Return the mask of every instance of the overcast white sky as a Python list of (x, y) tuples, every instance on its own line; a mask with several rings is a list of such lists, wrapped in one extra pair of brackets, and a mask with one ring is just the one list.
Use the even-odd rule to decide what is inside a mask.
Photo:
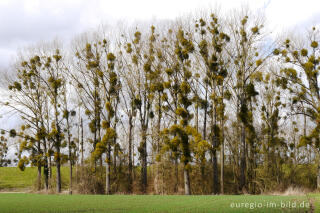
[(214, 7), (218, 5), (224, 10), (247, 4), (253, 9), (260, 9), (265, 10), (267, 19), (271, 28), (276, 31), (297, 26), (305, 26), (313, 24), (320, 20), (320, 1), (316, 0), (248, 0), (244, 1), (240, 0), (0, 0), (0, 68), (6, 67), (14, 56), (18, 48), (30, 45), (40, 41), (51, 40), (57, 37), (64, 40), (68, 40), (78, 33), (97, 27), (100, 23), (108, 23), (113, 24), (120, 20), (136, 20), (141, 21), (155, 19), (173, 19), (180, 16), (201, 8)]

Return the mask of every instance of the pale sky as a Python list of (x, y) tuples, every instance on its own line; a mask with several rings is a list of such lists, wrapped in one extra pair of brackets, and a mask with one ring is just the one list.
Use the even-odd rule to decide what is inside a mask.
[(34, 44), (40, 41), (49, 41), (57, 37), (65, 41), (70, 40), (74, 35), (96, 27), (102, 23), (114, 24), (121, 20), (124, 21), (146, 21), (154, 19), (172, 19), (193, 12), (197, 9), (214, 8), (218, 5), (223, 11), (243, 5), (249, 5), (253, 10), (257, 9), (264, 10), (271, 30), (277, 32), (287, 29), (293, 29), (297, 26), (306, 28), (320, 20), (320, 1), (312, 0), (248, 0), (244, 1), (240, 0), (0, 0), (0, 68), (6, 67), (10, 62), (19, 48)]
[[(295, 29), (306, 30), (312, 25), (319, 24), (320, 18), (320, 0), (314, 0), (234, 0), (0, 0), (0, 71), (8, 66), (15, 56), (18, 49), (32, 45), (42, 41), (48, 41), (57, 38), (67, 42), (76, 35), (87, 30), (94, 29), (99, 25), (108, 23), (112, 26), (121, 21), (151, 21), (155, 19), (174, 19), (178, 17), (199, 10), (219, 7), (224, 11), (246, 5), (255, 10), (260, 10), (265, 13), (270, 30), (274, 33), (279, 33), (282, 31)], [(9, 118), (4, 116), (2, 119), (0, 113), (0, 127), (6, 126), (6, 129), (14, 128), (19, 121), (19, 117), (15, 115)]]

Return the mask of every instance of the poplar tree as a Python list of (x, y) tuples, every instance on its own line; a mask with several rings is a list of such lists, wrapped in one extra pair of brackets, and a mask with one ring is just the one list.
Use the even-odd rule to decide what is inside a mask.
[[(255, 77), (255, 81), (263, 83), (262, 84), (259, 90), (258, 103), (259, 101), (259, 108), (258, 110), (260, 113), (262, 125), (261, 124), (262, 144), (255, 145), (254, 149), (258, 151), (259, 147), (258, 146), (260, 145), (261, 152), (264, 156), (264, 168), (263, 166), (264, 175), (279, 184), (279, 181), (282, 177), (282, 164), (280, 163), (281, 155), (289, 150), (285, 150), (286, 144), (284, 138), (281, 137), (280, 127), (281, 123), (280, 122), (285, 120), (285, 117), (280, 114), (283, 107), (286, 107), (285, 99), (281, 85), (278, 77), (274, 74), (276, 67), (268, 66), (263, 75), (260, 71)], [(256, 163), (257, 159), (254, 157), (249, 159)], [(265, 185), (266, 190), (269, 186), (268, 181)], [(255, 190), (252, 190), (254, 194)]]
[(251, 80), (253, 75), (261, 69), (269, 53), (262, 52), (262, 47), (263, 29), (262, 20), (253, 17), (250, 19), (247, 14), (243, 17), (237, 13), (229, 22), (228, 33), (230, 37), (230, 42), (227, 48), (227, 52), (230, 58), (233, 82), (232, 83), (232, 96), (235, 97), (236, 103), (236, 113), (237, 119), (240, 124), (239, 128), (240, 134), (240, 144), (241, 148), (240, 155), (240, 165), (239, 186), (239, 190), (247, 191), (247, 182), (246, 178), (247, 164), (247, 157), (248, 147), (247, 140), (251, 140), (247, 137), (254, 135), (253, 120), (253, 112), (254, 108), (252, 102), (254, 97), (258, 94), (255, 88), (255, 82)]
[[(36, 165), (38, 169), (37, 186), (39, 191), (41, 188), (41, 167), (44, 166), (45, 182), (46, 189), (48, 189), (48, 153), (49, 149), (47, 139), (48, 130), (45, 125), (45, 120), (49, 119), (46, 116), (47, 107), (46, 103), (48, 101), (45, 88), (43, 85), (43, 77), (41, 73), (43, 66), (40, 56), (36, 55), (26, 60), (22, 60), (20, 65), (17, 65), (17, 79), (10, 83), (9, 84), (8, 88), (11, 94), (9, 97), (9, 101), (5, 103), (5, 105), (20, 114), (21, 118), (25, 122), (21, 127), (21, 132), (19, 132), (20, 139), (19, 156), (20, 160), (18, 166), (22, 170), (25, 166), (25, 162), (27, 165), (30, 161), (32, 165)], [(23, 151), (27, 151), (30, 155), (27, 157), (20, 158)], [(9, 135), (13, 136), (17, 135), (16, 130), (11, 130)]]
[[(224, 100), (225, 86), (228, 73), (228, 58), (226, 57), (225, 48), (226, 44), (230, 41), (230, 37), (225, 33), (223, 31), (217, 17), (212, 13), (210, 23), (208, 25), (204, 19), (200, 19), (196, 25), (197, 30), (200, 35), (201, 39), (199, 43), (199, 52), (202, 58), (205, 68), (204, 82), (206, 86), (206, 97), (205, 102), (210, 101), (210, 111), (208, 112), (211, 118), (211, 130), (210, 134), (211, 140), (211, 152), (213, 168), (213, 193), (217, 194), (219, 191), (218, 175), (217, 150), (221, 144), (220, 150), (221, 160), (221, 193), (223, 193), (224, 185), (223, 187), (224, 177), (224, 143), (223, 130), (225, 121), (224, 114)], [(207, 118), (207, 110), (208, 108), (207, 103), (205, 103), (205, 121)], [(206, 125), (204, 125), (204, 137), (206, 137), (205, 131)]]
[(147, 178), (147, 158), (148, 154), (147, 149), (147, 144), (148, 132), (150, 121), (154, 115), (152, 109), (152, 105), (154, 98), (151, 89), (151, 84), (152, 78), (154, 71), (152, 64), (154, 60), (154, 54), (155, 54), (152, 43), (155, 41), (151, 38), (147, 43), (145, 39), (140, 31), (136, 31), (133, 37), (130, 42), (126, 43), (126, 52), (131, 59), (132, 64), (128, 64), (126, 67), (131, 74), (132, 72), (132, 86), (134, 86), (134, 90), (133, 90), (135, 97), (133, 101), (133, 105), (137, 112), (138, 119), (140, 124), (141, 132), (141, 141), (138, 147), (138, 152), (140, 153), (141, 169), (141, 174), (140, 178), (141, 184), (141, 190), (144, 194), (146, 192), (148, 183)]
[(176, 35), (175, 48), (175, 54), (177, 58), (176, 64), (174, 68), (176, 73), (180, 78), (179, 82), (175, 82), (177, 89), (178, 100), (177, 101), (177, 108), (175, 112), (180, 122), (179, 124), (173, 124), (169, 129), (165, 129), (164, 132), (167, 136), (166, 139), (167, 149), (176, 149), (176, 151), (180, 153), (179, 155), (180, 159), (183, 164), (184, 184), (184, 188), (186, 196), (191, 194), (190, 181), (190, 175), (192, 156), (192, 147), (196, 146), (200, 143), (205, 143), (205, 141), (202, 141), (201, 135), (197, 131), (197, 130), (189, 125), (191, 118), (192, 120), (193, 114), (189, 112), (189, 108), (192, 104), (191, 92), (190, 85), (190, 81), (192, 74), (190, 70), (191, 66), (190, 54), (194, 51), (194, 46), (191, 40), (187, 38), (183, 30), (180, 28)]
[(65, 68), (62, 56), (59, 49), (57, 49), (54, 54), (46, 58), (43, 64), (43, 68), (45, 72), (44, 82), (46, 93), (49, 97), (53, 110), (53, 119), (51, 125), (51, 131), (49, 132), (49, 136), (50, 140), (52, 140), (55, 151), (54, 154), (54, 158), (56, 166), (56, 187), (57, 193), (60, 193), (62, 185), (61, 180), (61, 165), (62, 155), (61, 150), (65, 136), (63, 132), (63, 128), (61, 122), (63, 118), (63, 111), (61, 106), (63, 103), (63, 85), (65, 84), (65, 80), (63, 74)]
[[(281, 70), (279, 77), (279, 83), (283, 88), (288, 90), (292, 96), (291, 103), (291, 114), (296, 115), (303, 115), (308, 117), (313, 122), (314, 126), (306, 136), (301, 137), (300, 146), (311, 146), (319, 157), (319, 146), (320, 142), (319, 137), (320, 122), (319, 118), (320, 100), (319, 84), (318, 80), (319, 74), (320, 53), (319, 42), (320, 38), (319, 29), (313, 27), (309, 33), (305, 43), (301, 45), (294, 41), (287, 39), (277, 48), (273, 52), (279, 59), (285, 63), (284, 67)], [(318, 159), (317, 163), (318, 167), (317, 174), (317, 188), (320, 188), (320, 162)], [(305, 108), (299, 107), (302, 102)]]

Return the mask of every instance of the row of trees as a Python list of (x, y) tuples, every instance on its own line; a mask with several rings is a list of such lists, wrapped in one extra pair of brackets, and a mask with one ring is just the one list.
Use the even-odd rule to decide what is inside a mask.
[[(184, 19), (139, 30), (122, 32), (117, 37), (115, 32), (108, 39), (101, 33), (90, 33), (79, 37), (67, 49), (56, 43), (23, 52), (10, 72), (15, 74), (8, 77), (8, 101), (2, 101), (3, 105), (19, 113), (23, 121), (20, 129), (2, 131), (3, 135), (8, 134), (19, 142), (18, 167), (23, 170), (29, 164), (38, 167), (38, 189), (41, 190), (42, 168), (45, 188), (49, 189), (52, 167), (56, 166), (56, 191), (61, 193), (61, 165), (68, 162), (70, 170), (70, 193), (72, 193), (73, 165), (92, 168), (86, 172), (97, 178), (101, 172), (106, 174), (100, 177), (105, 181), (105, 194), (121, 191), (119, 184), (125, 186), (125, 192), (132, 193), (137, 184), (142, 193), (153, 191), (157, 193), (178, 193), (182, 185), (185, 194), (198, 193), (226, 193), (248, 192), (255, 193), (271, 190), (272, 185), (286, 187), (290, 184), (298, 184), (312, 187), (316, 177), (311, 177), (310, 185), (293, 181), (297, 167), (319, 165), (320, 94), (318, 81), (319, 63), (319, 31), (314, 27), (305, 39), (272, 43), (270, 35), (264, 27), (262, 18), (246, 11), (232, 13), (226, 20), (214, 14), (193, 20)], [(320, 171), (312, 167), (317, 176), (317, 186), (320, 187)], [(173, 182), (173, 190), (165, 186)], [(193, 181), (197, 181), (198, 186), (194, 186)]]

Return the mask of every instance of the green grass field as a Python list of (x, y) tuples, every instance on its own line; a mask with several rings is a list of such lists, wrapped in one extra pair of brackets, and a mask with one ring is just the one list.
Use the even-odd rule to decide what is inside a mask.
[(309, 194), (307, 195), (309, 200), (311, 200), (312, 204), (313, 203), (315, 210), (314, 212), (320, 212), (320, 194)]
[[(26, 167), (24, 171), (20, 171), (17, 167), (0, 167), (0, 191), (2, 190), (9, 191), (13, 190), (18, 191), (23, 191), (27, 189), (32, 189), (33, 185), (34, 187), (35, 185), (37, 174), (37, 168), (35, 167)], [(61, 167), (62, 179), (62, 183), (68, 183), (69, 172), (69, 168), (67, 167)], [(55, 171), (56, 167), (53, 167), (53, 177), (55, 177)]]
[[(103, 195), (58, 195), (36, 194), (12, 193), (0, 193), (0, 213), (59, 213), (86, 212), (99, 213), (105, 212), (109, 213), (128, 212), (144, 213), (155, 212), (181, 212), (206, 212), (210, 213), (249, 212), (312, 212), (312, 208), (304, 208), (299, 205), (309, 203), (310, 199), (316, 208), (314, 212), (320, 212), (320, 194), (313, 194), (302, 196), (278, 196), (256, 195), (234, 195), (212, 196), (187, 196), (171, 195), (167, 196), (151, 195), (113, 195), (109, 196)], [(36, 168), (27, 168), (23, 172), (16, 168), (6, 168), (0, 168), (0, 191), (28, 191), (25, 189), (32, 189), (35, 183), (37, 173)], [(62, 183), (68, 183), (68, 167), (62, 167)], [(289, 203), (292, 208), (289, 208)]]
[[(310, 209), (299, 207), (299, 204), (308, 202), (307, 196), (285, 196), (243, 195), (205, 196), (185, 196), (173, 195), (169, 196), (153, 195), (72, 195), (53, 195), (31, 194), (0, 194), (0, 213), (62, 213), (83, 212), (100, 213), (104, 212), (109, 213), (129, 212), (136, 213), (153, 213), (151, 212), (182, 213), (186, 212), (195, 213), (199, 212), (218, 213), (224, 213), (235, 212), (239, 213), (254, 212), (309, 212)], [(281, 207), (281, 202), (293, 205), (294, 203), (298, 204), (296, 208)], [(232, 203), (243, 204), (240, 208), (231, 207)], [(251, 204), (253, 208), (245, 207), (245, 203)], [(272, 202), (277, 206), (270, 206)], [(261, 202), (262, 207), (257, 207)]]

